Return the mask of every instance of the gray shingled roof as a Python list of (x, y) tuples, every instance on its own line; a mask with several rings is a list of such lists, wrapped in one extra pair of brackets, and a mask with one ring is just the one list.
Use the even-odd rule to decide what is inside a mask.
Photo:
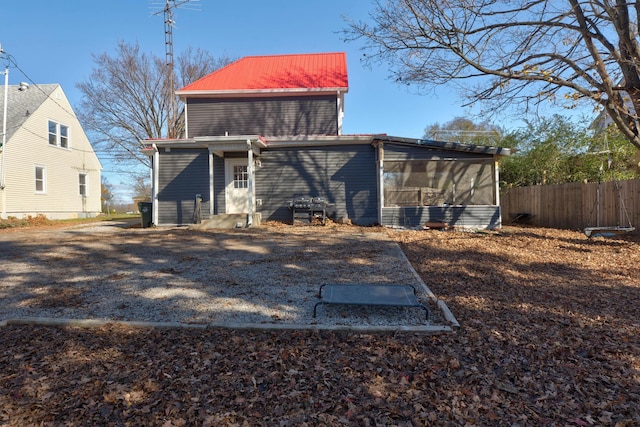
[[(31, 85), (28, 89), (21, 91), (18, 85), (12, 85), (8, 86), (7, 133), (7, 141), (9, 141), (14, 133), (20, 128), (29, 116), (31, 114), (42, 105), (42, 104), (60, 84), (44, 84), (42, 85)], [(4, 102), (4, 86), (0, 86), (0, 136), (1, 138)]]
[(393, 143), (408, 144), (434, 148), (439, 148), (447, 150), (484, 154), (488, 154), (502, 156), (507, 156), (512, 154), (513, 150), (505, 147), (472, 145), (463, 143), (438, 141), (433, 140), (409, 138), (384, 135), (375, 135), (374, 140)]

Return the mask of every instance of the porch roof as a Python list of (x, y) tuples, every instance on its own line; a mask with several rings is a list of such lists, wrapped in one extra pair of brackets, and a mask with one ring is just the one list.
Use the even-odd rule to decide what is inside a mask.
[(508, 156), (512, 154), (512, 150), (508, 148), (493, 146), (485, 146), (468, 144), (453, 142), (449, 142), (421, 139), (382, 135), (375, 135), (373, 138), (374, 141), (386, 142), (400, 144), (415, 145), (427, 147), (454, 151), (475, 153), (480, 154), (487, 154), (497, 156)]
[(211, 151), (222, 152), (234, 152), (247, 151), (249, 142), (257, 155), (261, 149), (268, 148), (301, 147), (358, 144), (371, 144), (374, 135), (320, 135), (280, 137), (265, 137), (258, 135), (240, 135), (238, 136), (209, 136), (179, 139), (155, 139), (142, 141), (144, 154), (151, 155), (160, 147), (173, 148), (207, 148)]
[(180, 139), (159, 139), (142, 141), (143, 145), (143, 151), (150, 156), (158, 147), (179, 148), (207, 148), (211, 151), (224, 152), (247, 151), (249, 142), (256, 155), (262, 149), (269, 148), (306, 147), (336, 145), (365, 144), (374, 144), (378, 142), (417, 146), (421, 147), (498, 156), (508, 156), (514, 153), (512, 149), (502, 147), (474, 145), (468, 144), (391, 136), (383, 134), (359, 134), (357, 135), (307, 135), (268, 137), (258, 135), (208, 136)]
[(247, 151), (249, 146), (259, 154), (259, 150), (266, 147), (266, 142), (262, 136), (256, 135), (239, 135), (235, 136), (215, 136), (177, 139), (151, 139), (142, 141), (143, 146), (142, 151), (149, 156), (156, 152), (158, 147), (173, 148), (207, 148), (211, 151)]

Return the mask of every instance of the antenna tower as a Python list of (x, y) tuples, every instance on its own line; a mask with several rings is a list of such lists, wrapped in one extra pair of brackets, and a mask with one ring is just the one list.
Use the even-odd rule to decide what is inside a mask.
[[(175, 22), (173, 16), (173, 9), (177, 8), (182, 5), (189, 2), (191, 0), (166, 0), (162, 11), (164, 15), (165, 51), (165, 62), (167, 69), (167, 92), (168, 96), (167, 103), (167, 138), (176, 138), (176, 117), (177, 119), (175, 92), (175, 78), (174, 63), (173, 40), (173, 29)], [(160, 11), (154, 14), (155, 15), (159, 14)]]

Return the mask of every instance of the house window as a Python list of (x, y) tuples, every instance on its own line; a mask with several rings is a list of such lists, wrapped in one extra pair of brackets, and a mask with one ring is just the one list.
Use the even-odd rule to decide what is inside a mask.
[(52, 121), (48, 121), (48, 140), (50, 145), (56, 146), (64, 148), (69, 148), (69, 130), (68, 126)]
[(87, 174), (83, 173), (79, 173), (79, 195), (83, 196), (87, 196)]
[(36, 166), (35, 169), (35, 192), (38, 193), (45, 193), (46, 191), (46, 171), (45, 167), (40, 166)]
[(68, 127), (64, 125), (59, 125), (60, 133), (60, 146), (64, 148), (68, 148)]
[(49, 144), (54, 146), (57, 145), (57, 124), (54, 122), (50, 121), (48, 122), (49, 134), (48, 132), (49, 138)]
[(235, 165), (234, 168), (234, 188), (238, 189), (241, 188), (248, 188), (248, 182), (247, 165)]

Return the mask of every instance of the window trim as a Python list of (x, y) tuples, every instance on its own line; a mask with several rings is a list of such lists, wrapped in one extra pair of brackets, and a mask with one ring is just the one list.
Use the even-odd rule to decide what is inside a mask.
[[(34, 188), (35, 194), (47, 194), (47, 178), (46, 167), (41, 165), (34, 165)], [(38, 179), (38, 170), (41, 170), (42, 174), (42, 178)], [(38, 191), (38, 183), (42, 181), (42, 189)]]
[[(62, 124), (58, 124), (59, 134), (59, 142), (60, 142), (59, 146), (62, 148), (69, 148), (69, 138), (70, 140), (69, 133), (69, 126)], [(63, 128), (65, 131), (65, 135), (63, 135)], [(63, 143), (64, 140), (64, 145)]]
[[(58, 126), (57, 123), (51, 120), (48, 120), (48, 141), (49, 145), (53, 146), (57, 146), (57, 130)], [(52, 124), (53, 126), (53, 132), (52, 129)]]
[[(68, 149), (70, 148), (71, 135), (71, 131), (70, 126), (52, 119), (48, 119), (47, 128), (48, 140), (49, 146), (54, 146), (59, 148)], [(54, 125), (55, 129), (52, 133), (51, 126)], [(52, 143), (52, 139), (54, 139), (56, 143)], [(64, 129), (65, 135), (62, 134)]]
[[(78, 182), (79, 186), (78, 188), (79, 192), (79, 196), (83, 197), (87, 197), (88, 195), (88, 173), (84, 172), (80, 172), (78, 175)], [(82, 178), (84, 178), (84, 183), (82, 179)]]

